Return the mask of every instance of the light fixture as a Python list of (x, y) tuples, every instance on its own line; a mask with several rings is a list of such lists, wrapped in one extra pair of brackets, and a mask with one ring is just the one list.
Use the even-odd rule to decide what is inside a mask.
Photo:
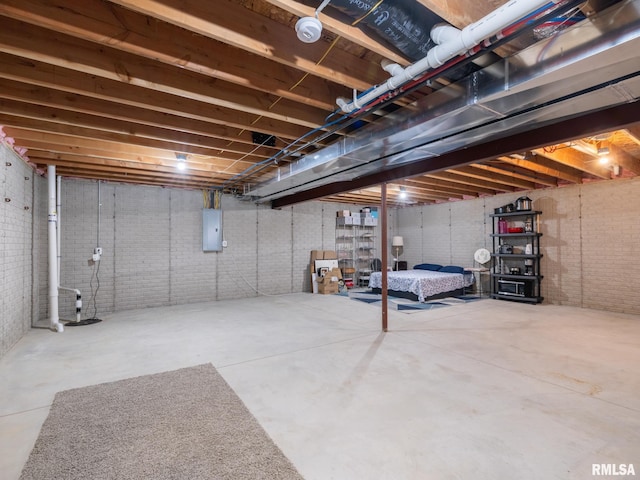
[(313, 43), (320, 39), (322, 29), (322, 24), (318, 18), (319, 13), (329, 4), (330, 0), (324, 0), (315, 12), (315, 16), (302, 17), (296, 22), (295, 29), (299, 40), (305, 43)]
[(395, 250), (395, 260), (398, 261), (400, 248), (401, 249), (402, 248), (404, 244), (402, 236), (393, 236), (392, 241), (392, 246)]
[(186, 170), (187, 167), (186, 160), (187, 157), (186, 154), (180, 153), (175, 153), (176, 158), (178, 162), (176, 166), (177, 170), (182, 172)]
[(599, 158), (599, 162), (601, 165), (605, 165), (609, 163), (609, 159), (608, 155), (610, 154), (610, 148), (605, 144), (608, 142), (598, 142), (597, 154)]
[(406, 187), (402, 186), (400, 186), (399, 189), (400, 190), (399, 197), (401, 200), (405, 200), (406, 199), (408, 195), (406, 189)]

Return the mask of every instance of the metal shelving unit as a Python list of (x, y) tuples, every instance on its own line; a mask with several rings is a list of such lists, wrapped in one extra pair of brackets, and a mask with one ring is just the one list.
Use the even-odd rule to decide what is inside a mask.
[(336, 224), (336, 229), (335, 246), (338, 259), (338, 263), (341, 270), (344, 282), (348, 286), (368, 286), (369, 278), (372, 271), (372, 262), (375, 257), (376, 247), (375, 226), (355, 224), (357, 225), (345, 224), (344, 220), (338, 218)]
[[(491, 214), (493, 229), (492, 237), (494, 266), (491, 275), (491, 298), (532, 303), (539, 303), (543, 301), (540, 288), (543, 277), (540, 266), (542, 256), (540, 248), (540, 239), (542, 235), (539, 230), (540, 211), (527, 210), (498, 214)], [(506, 221), (510, 228), (522, 228), (522, 232), (500, 233), (499, 226), (500, 219)]]

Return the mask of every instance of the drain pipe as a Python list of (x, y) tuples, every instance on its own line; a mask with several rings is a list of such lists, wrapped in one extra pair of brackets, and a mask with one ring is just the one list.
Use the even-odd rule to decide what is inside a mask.
[(56, 241), (57, 263), (57, 284), (60, 285), (61, 257), (61, 176), (57, 176), (56, 179), (57, 180), (56, 187)]
[(431, 32), (431, 39), (438, 44), (429, 51), (426, 57), (404, 68), (396, 64), (384, 63), (383, 68), (393, 76), (384, 83), (371, 89), (360, 97), (356, 97), (351, 101), (341, 98), (336, 99), (336, 103), (344, 113), (350, 113), (365, 106), (372, 101), (389, 91), (393, 90), (430, 69), (437, 68), (453, 58), (466, 52), (483, 41), (497, 34), (510, 25), (545, 6), (559, 3), (563, 0), (511, 0), (478, 21), (471, 24), (460, 31), (454, 27), (440, 24), (435, 26)]
[(63, 332), (64, 328), (59, 320), (58, 313), (58, 283), (57, 240), (57, 231), (56, 194), (56, 169), (55, 165), (49, 165), (47, 169), (48, 193), (48, 236), (49, 274), (49, 305), (50, 329), (59, 332)]

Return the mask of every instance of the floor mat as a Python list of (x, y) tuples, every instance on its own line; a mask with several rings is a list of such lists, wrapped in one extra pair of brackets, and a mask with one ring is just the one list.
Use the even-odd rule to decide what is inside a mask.
[[(415, 301), (403, 298), (388, 296), (388, 308), (399, 311), (405, 313), (413, 313), (421, 311), (437, 309), (453, 305), (462, 304), (475, 301), (482, 299), (482, 297), (471, 295), (465, 295), (457, 297), (449, 297), (432, 301), (422, 302)], [(381, 294), (377, 294), (372, 292), (349, 292), (349, 298), (369, 304), (374, 305), (381, 305)]]

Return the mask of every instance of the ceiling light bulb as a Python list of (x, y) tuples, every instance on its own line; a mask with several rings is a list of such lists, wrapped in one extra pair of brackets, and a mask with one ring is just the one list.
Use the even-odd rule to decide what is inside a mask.
[(609, 157), (605, 155), (606, 156), (600, 156), (599, 159), (599, 163), (603, 165), (605, 165), (609, 163)]
[(186, 163), (183, 159), (182, 161), (179, 161), (177, 165), (177, 169), (180, 171), (185, 171), (187, 167)]

